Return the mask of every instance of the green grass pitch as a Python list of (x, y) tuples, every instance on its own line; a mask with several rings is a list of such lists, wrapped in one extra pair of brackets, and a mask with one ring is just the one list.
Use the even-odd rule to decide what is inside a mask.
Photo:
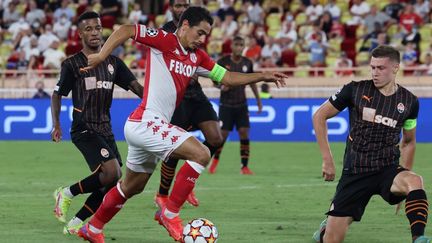
[[(186, 221), (198, 217), (208, 218), (215, 223), (220, 233), (219, 243), (264, 242), (279, 243), (292, 242), (312, 242), (311, 237), (324, 216), (336, 187), (336, 182), (324, 182), (321, 177), (321, 161), (317, 145), (313, 143), (251, 143), (251, 151), (250, 168), (257, 174), (253, 176), (243, 176), (239, 174), (240, 164), (238, 143), (228, 143), (224, 149), (216, 175), (204, 173), (197, 182), (196, 193), (201, 203), (198, 209), (186, 204), (180, 216)], [(66, 141), (56, 144), (49, 142), (18, 142), (0, 141), (0, 242), (81, 242), (76, 237), (62, 235), (62, 224), (55, 219), (52, 212), (54, 201), (51, 193), (59, 186), (72, 184), (90, 173), (81, 155), (71, 142)], [(166, 231), (152, 219), (156, 208), (153, 203), (153, 198), (159, 183), (159, 168), (153, 176), (143, 193), (128, 201), (123, 209), (105, 228), (106, 242), (133, 243), (143, 242), (158, 243), (172, 242)], [(361, 223), (353, 223), (345, 242), (351, 243), (364, 242), (372, 243), (385, 242), (410, 242), (410, 234), (408, 222), (403, 213), (395, 216), (395, 208), (386, 204), (380, 197), (376, 196), (372, 198)], [(432, 191), (432, 164), (428, 151), (432, 146), (428, 144), (418, 144), (416, 158), (415, 171), (424, 177), (426, 188)], [(332, 145), (339, 178), (344, 143), (333, 143)], [(73, 215), (84, 202), (85, 196), (78, 196), (72, 203), (69, 216)], [(119, 147), (125, 161), (127, 148), (125, 143), (120, 142)]]

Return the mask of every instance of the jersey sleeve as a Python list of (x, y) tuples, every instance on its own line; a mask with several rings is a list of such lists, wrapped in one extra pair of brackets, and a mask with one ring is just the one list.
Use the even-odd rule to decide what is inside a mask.
[(147, 27), (146, 25), (136, 24), (135, 27), (135, 31), (134, 40), (147, 46), (155, 48), (159, 50), (163, 50), (173, 45), (174, 41), (177, 41), (175, 36), (171, 33), (169, 33), (162, 29), (158, 29)]
[(417, 98), (414, 103), (410, 113), (407, 118), (404, 122), (403, 124), (403, 128), (406, 130), (411, 130), (416, 127), (417, 123), (417, 119), (419, 110), (419, 103)]
[(201, 61), (197, 69), (196, 73), (201, 76), (207, 77), (218, 83), (220, 83), (222, 80), (227, 70), (225, 68), (218, 64), (213, 61), (208, 55), (208, 54), (203, 51), (199, 49), (198, 48), (197, 53), (198, 54), (199, 54), (201, 58)]
[(343, 88), (339, 91), (333, 95), (329, 98), (329, 102), (337, 109), (340, 111), (344, 110), (347, 107), (351, 106), (352, 102), (352, 100), (353, 82), (352, 82), (343, 86)]
[(115, 75), (114, 83), (126, 90), (129, 90), (129, 86), (132, 81), (137, 80), (137, 79), (134, 75), (126, 65), (120, 58), (116, 57), (117, 66), (116, 77)]
[(61, 67), (60, 76), (59, 80), (54, 90), (54, 92), (60, 95), (64, 96), (68, 96), (69, 92), (72, 90), (74, 79), (74, 75), (71, 69), (67, 63), (68, 62), (63, 62)]

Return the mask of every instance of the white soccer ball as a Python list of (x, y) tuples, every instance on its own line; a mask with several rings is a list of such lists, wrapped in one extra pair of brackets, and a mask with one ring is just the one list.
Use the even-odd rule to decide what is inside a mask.
[(197, 218), (199, 219), (194, 219), (184, 226), (183, 231), (183, 239), (184, 243), (215, 243), (217, 242), (218, 234), (217, 228), (215, 226), (212, 222), (206, 219), (202, 218)]

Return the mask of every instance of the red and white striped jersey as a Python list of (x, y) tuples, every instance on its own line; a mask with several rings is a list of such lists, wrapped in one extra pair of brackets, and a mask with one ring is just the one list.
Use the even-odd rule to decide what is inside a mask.
[(158, 114), (164, 119), (169, 122), (177, 105), (179, 104), (193, 74), (196, 73), (201, 76), (208, 77), (211, 71), (215, 66), (215, 62), (201, 49), (197, 49), (193, 51), (187, 50), (180, 44), (179, 40), (175, 34), (167, 32), (161, 29), (157, 29), (149, 28), (144, 25), (136, 25), (134, 39), (138, 42), (144, 44), (149, 47), (147, 54), (143, 98), (141, 103), (129, 117), (130, 121), (141, 121), (145, 110), (149, 110), (154, 114)]

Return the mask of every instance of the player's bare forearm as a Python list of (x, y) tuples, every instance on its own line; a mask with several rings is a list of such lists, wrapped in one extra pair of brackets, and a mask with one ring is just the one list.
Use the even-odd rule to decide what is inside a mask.
[(313, 125), (315, 132), (316, 139), (319, 146), (319, 147), (323, 160), (331, 160), (332, 156), (329, 143), (328, 140), (328, 136), (327, 119), (325, 115), (319, 109), (313, 116)]
[(414, 162), (415, 153), (416, 147), (416, 141), (414, 140), (412, 140), (408, 142), (401, 141), (401, 151), (402, 163), (401, 165), (405, 168), (412, 170)]
[(111, 34), (103, 46), (100, 52), (100, 56), (103, 60), (108, 57), (114, 49), (125, 42), (130, 38), (133, 38), (135, 34), (135, 26), (133, 25), (122, 25), (115, 31)]
[(61, 99), (62, 99), (61, 95), (60, 95), (55, 92), (54, 92), (51, 98), (51, 112), (53, 124), (53, 127), (59, 127), (60, 125), (59, 118), (61, 107)]
[(129, 86), (129, 89), (139, 97), (142, 98), (143, 96), (143, 86), (140, 84), (135, 80), (136, 81), (132, 81)]
[(284, 78), (288, 78), (287, 76), (281, 73), (273, 72), (252, 73), (248, 73), (232, 72), (227, 71), (224, 76), (221, 82), (225, 85), (232, 86), (237, 86), (251, 84), (261, 81), (269, 82), (273, 82), (277, 85), (282, 84), (284, 87), (285, 83)]
[(258, 89), (256, 83), (252, 83), (254, 84), (250, 84), (250, 86), (255, 97), (256, 97), (257, 101), (261, 100), (260, 99)]

